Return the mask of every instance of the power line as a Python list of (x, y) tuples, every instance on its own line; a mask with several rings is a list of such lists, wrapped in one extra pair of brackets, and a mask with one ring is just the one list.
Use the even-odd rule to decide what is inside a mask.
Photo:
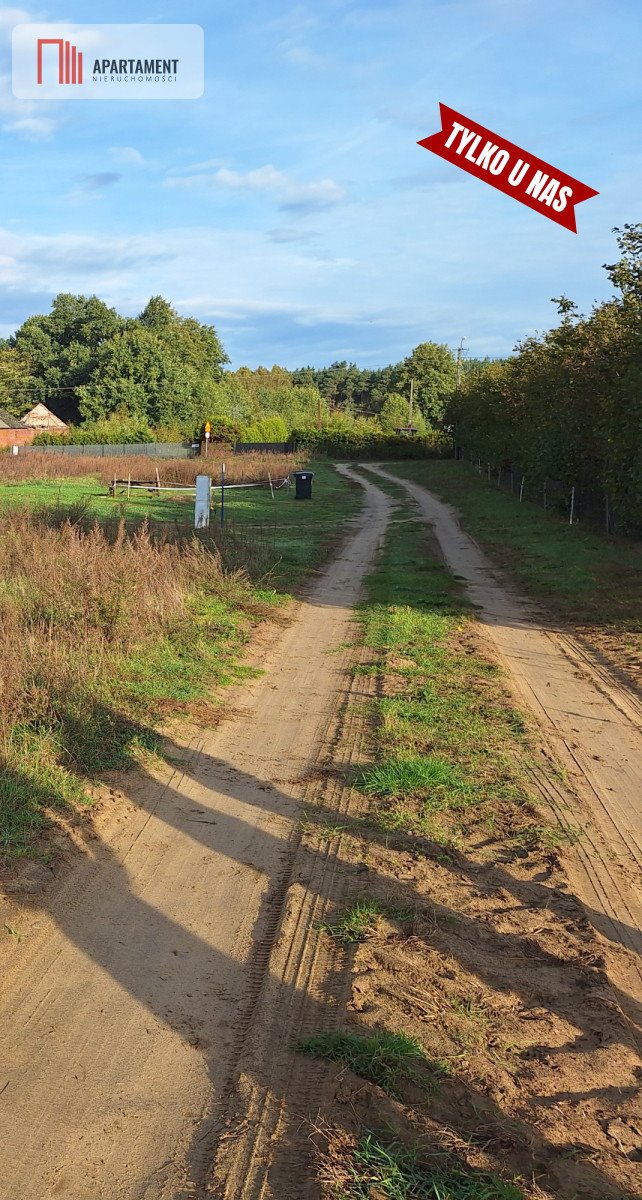
[[(7, 385), (12, 387), (14, 390), (17, 389), (29, 391), (39, 391), (43, 385), (34, 385), (34, 386), (18, 384), (14, 385), (7, 381)], [(47, 388), (46, 394), (49, 395), (55, 392), (68, 391), (74, 391), (83, 384), (68, 386), (55, 388), (51, 387)]]

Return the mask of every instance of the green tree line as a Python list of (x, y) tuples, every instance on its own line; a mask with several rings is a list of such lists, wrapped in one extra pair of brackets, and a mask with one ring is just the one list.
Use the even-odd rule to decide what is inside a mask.
[(609, 300), (594, 307), (588, 316), (579, 314), (573, 302), (564, 296), (554, 300), (561, 319), (557, 326), (539, 337), (529, 337), (517, 346), (515, 356), (464, 373), (462, 384), (448, 410), (458, 445), (466, 454), (497, 467), (512, 464), (532, 479), (559, 480), (596, 497), (597, 502), (609, 506), (614, 527), (623, 531), (639, 529), (642, 522), (642, 226), (628, 224), (616, 231), (620, 260), (604, 267), (617, 293)]
[(226, 370), (229, 359), (213, 326), (178, 315), (165, 298), (154, 296), (136, 318), (125, 318), (95, 296), (57, 295), (49, 313), (28, 318), (10, 339), (0, 342), (0, 408), (19, 417), (41, 400), (73, 429), (69, 437), (76, 441), (110, 441), (181, 440), (199, 435), (206, 421), (211, 422), (214, 438), (281, 442), (294, 434), (321, 429), (340, 436), (357, 426), (360, 440), (369, 432), (393, 434), (399, 426), (408, 426), (410, 378), (414, 384), (412, 423), (419, 433), (438, 428), (455, 383), (455, 364), (449, 348), (432, 343), (421, 344), (403, 362), (377, 370), (360, 370), (354, 363), (338, 362), (320, 370), (309, 367), (290, 371), (280, 366)]

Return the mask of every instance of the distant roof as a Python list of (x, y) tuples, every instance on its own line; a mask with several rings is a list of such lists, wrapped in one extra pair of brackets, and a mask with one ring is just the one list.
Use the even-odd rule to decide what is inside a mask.
[(38, 403), (27, 413), (22, 418), (22, 424), (31, 427), (50, 429), (66, 429), (67, 427), (65, 423), (42, 403)]
[(23, 423), (24, 422), (0, 409), (0, 428), (17, 429), (25, 428)]

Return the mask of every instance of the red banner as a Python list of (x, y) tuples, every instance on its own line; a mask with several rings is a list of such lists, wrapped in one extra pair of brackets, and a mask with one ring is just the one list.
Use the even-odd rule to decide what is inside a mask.
[(584, 184), (452, 109), (440, 103), (442, 128), (439, 132), (419, 141), (420, 145), (544, 215), (573, 232), (577, 232), (574, 206), (598, 194), (596, 190)]

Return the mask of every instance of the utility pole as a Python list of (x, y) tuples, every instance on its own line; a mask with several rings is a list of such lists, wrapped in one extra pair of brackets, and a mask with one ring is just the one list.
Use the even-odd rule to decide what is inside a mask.
[(457, 377), (456, 381), (457, 391), (459, 392), (461, 384), (462, 370), (463, 342), (468, 339), (464, 336), (463, 336), (457, 349)]
[[(459, 401), (459, 397), (461, 385), (462, 373), (463, 342), (468, 339), (462, 335), (457, 351), (456, 366), (456, 391), (457, 401)], [(455, 460), (460, 456), (460, 449), (458, 446), (458, 430), (457, 426), (458, 410), (455, 415), (455, 424), (453, 428), (453, 448)], [(458, 403), (455, 407), (458, 409)]]
[(317, 405), (317, 426), (320, 431), (322, 426), (321, 405), (321, 395), (318, 390)]
[(412, 427), (413, 415), (413, 409), (414, 387), (414, 380), (411, 379), (410, 384), (409, 412), (409, 427)]

